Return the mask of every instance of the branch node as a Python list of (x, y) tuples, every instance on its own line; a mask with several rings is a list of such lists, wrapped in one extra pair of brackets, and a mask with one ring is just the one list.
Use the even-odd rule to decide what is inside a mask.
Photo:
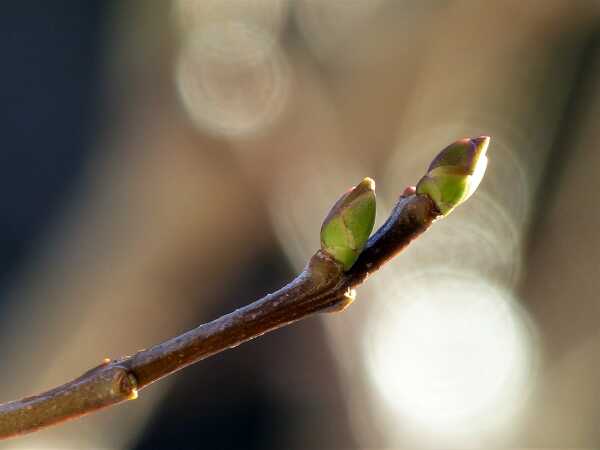
[(120, 382), (120, 389), (123, 394), (127, 397), (127, 400), (133, 400), (138, 398), (138, 384), (137, 379), (133, 373), (129, 371), (126, 371)]

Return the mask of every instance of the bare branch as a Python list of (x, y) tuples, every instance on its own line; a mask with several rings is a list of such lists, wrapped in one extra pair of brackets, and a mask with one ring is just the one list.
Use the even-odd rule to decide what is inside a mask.
[(355, 299), (354, 289), (428, 228), (435, 219), (447, 215), (472, 195), (482, 178), (487, 164), (486, 152), (490, 140), (488, 136), (458, 140), (441, 151), (417, 185), (406, 189), (386, 222), (364, 245), (373, 225), (375, 210), (374, 182), (367, 178), (340, 198), (326, 218), (321, 231), (321, 249), (313, 256), (301, 274), (283, 288), (231, 313), (137, 354), (112, 361), (107, 361), (75, 380), (40, 395), (0, 405), (0, 439), (30, 432), (127, 400), (137, 398), (138, 390), (193, 363), (315, 313), (341, 311)]
[(440, 212), (428, 196), (411, 194), (400, 199), (386, 223), (371, 238), (351, 270), (344, 272), (342, 266), (320, 249), (313, 257), (301, 274), (283, 288), (233, 312), (137, 354), (112, 361), (106, 361), (75, 380), (39, 395), (0, 405), (0, 439), (31, 432), (137, 397), (138, 390), (193, 363), (315, 313), (342, 310), (354, 300), (354, 288), (428, 228)]

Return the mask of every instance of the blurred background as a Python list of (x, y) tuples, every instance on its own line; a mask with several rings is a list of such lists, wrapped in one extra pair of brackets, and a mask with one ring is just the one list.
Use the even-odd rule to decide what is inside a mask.
[(356, 302), (343, 313), (311, 318), (206, 360), (143, 391), (139, 399), (62, 426), (0, 444), (2, 449), (269, 449), (594, 447), (600, 444), (600, 296), (600, 176), (600, 27), (600, 2), (592, 0), (485, 1), (433, 0), (62, 0), (5, 2), (0, 15), (0, 128), (3, 136), (0, 157), (0, 402), (16, 399), (68, 381), (105, 358), (131, 354), (245, 304), (288, 282), (318, 247), (318, 229), (330, 206), (344, 190), (368, 175), (378, 182), (378, 225), (385, 219), (403, 187), (416, 182), (438, 150), (460, 137), (491, 134), (488, 173), (476, 195), (360, 288)]

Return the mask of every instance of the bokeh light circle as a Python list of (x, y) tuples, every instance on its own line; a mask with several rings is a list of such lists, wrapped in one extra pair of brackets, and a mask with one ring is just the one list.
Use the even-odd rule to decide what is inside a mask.
[(224, 22), (210, 25), (199, 30), (190, 36), (181, 52), (176, 68), (176, 83), (181, 100), (188, 113), (198, 127), (214, 134), (231, 137), (252, 135), (263, 132), (271, 125), (284, 109), (290, 86), (290, 71), (286, 60), (275, 37), (263, 30), (239, 22)]
[(532, 330), (530, 323), (509, 292), (481, 278), (469, 274), (429, 270), (419, 275), (412, 274), (387, 292), (384, 303), (374, 310), (366, 332), (365, 348), (369, 377), (376, 391), (386, 406), (388, 421), (443, 435), (471, 435), (498, 428), (518, 413), (533, 383), (533, 370), (537, 359)]

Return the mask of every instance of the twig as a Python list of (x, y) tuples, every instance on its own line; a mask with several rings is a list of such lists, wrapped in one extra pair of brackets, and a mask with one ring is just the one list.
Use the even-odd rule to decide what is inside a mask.
[[(235, 311), (146, 350), (113, 361), (107, 360), (75, 380), (39, 395), (0, 405), (0, 439), (28, 433), (137, 397), (139, 391), (152, 383), (189, 365), (278, 328), (292, 323), (315, 313), (341, 311), (355, 299), (354, 288), (363, 283), (371, 273), (377, 270), (428, 228), (435, 219), (443, 214), (438, 205), (428, 193), (421, 194), (417, 185), (417, 192), (412, 188), (407, 188), (384, 225), (371, 237), (351, 268), (345, 272), (343, 265), (324, 250), (317, 251), (305, 268), (294, 280), (281, 289)], [(467, 140), (469, 145), (481, 145), (482, 138)], [(439, 172), (429, 171), (428, 175), (440, 177)], [(453, 207), (466, 198), (454, 199)], [(434, 178), (428, 177), (427, 182), (431, 184)], [(441, 200), (447, 200), (441, 190)]]
[(413, 239), (427, 229), (438, 213), (434, 204), (427, 196), (414, 195), (400, 199), (386, 224), (371, 239), (351, 270), (344, 273), (340, 265), (321, 250), (317, 252), (300, 275), (283, 288), (229, 314), (191, 330), (186, 333), (131, 356), (112, 361), (106, 361), (75, 380), (39, 395), (0, 405), (0, 439), (31, 432), (117, 403), (136, 398), (139, 390), (160, 379), (189, 365), (278, 328), (315, 313), (344, 309), (354, 298), (353, 288), (359, 285), (374, 271), (403, 248)]

